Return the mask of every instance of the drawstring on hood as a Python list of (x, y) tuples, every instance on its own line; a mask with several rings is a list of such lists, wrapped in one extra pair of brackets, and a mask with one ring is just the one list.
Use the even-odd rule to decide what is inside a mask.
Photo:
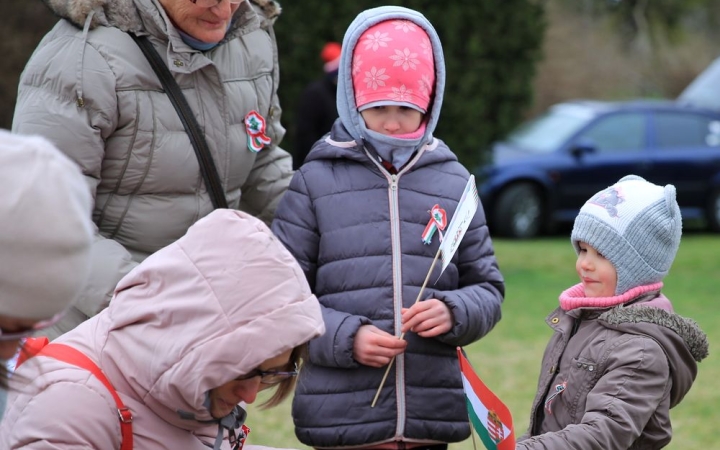
[[(197, 419), (194, 413), (181, 410), (176, 411), (182, 420), (192, 420), (202, 424), (218, 424), (218, 431), (214, 443), (213, 450), (220, 450), (224, 439), (224, 434), (227, 429), (230, 444), (240, 442), (246, 438), (246, 433), (242, 428), (247, 418), (247, 414), (246, 410), (237, 404), (229, 414), (220, 419), (204, 420)], [(204, 405), (209, 411), (211, 403), (209, 395), (207, 395)], [(240, 429), (239, 435), (235, 432)], [(233, 449), (238, 448), (233, 445)]]
[[(242, 441), (246, 437), (244, 432), (241, 428), (244, 423), (247, 416), (246, 412), (239, 405), (234, 408), (232, 412), (218, 421), (218, 432), (214, 443), (213, 450), (220, 450), (224, 436), (224, 431), (227, 430), (230, 444), (232, 445), (232, 449), (235, 450), (238, 448), (237, 443)], [(240, 435), (236, 435), (235, 430), (241, 429)]]
[(86, 46), (85, 44), (92, 19), (94, 15), (94, 11), (90, 11), (85, 21), (83, 29), (83, 38), (81, 41), (81, 53), (77, 63), (76, 75), (77, 79), (77, 93), (76, 102), (77, 106), (81, 108), (84, 106), (83, 91), (83, 73), (84, 57)]

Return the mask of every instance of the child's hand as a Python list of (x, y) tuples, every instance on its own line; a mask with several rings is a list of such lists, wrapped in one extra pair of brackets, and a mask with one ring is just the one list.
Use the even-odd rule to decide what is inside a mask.
[(354, 340), (353, 349), (353, 356), (355, 360), (362, 364), (373, 367), (382, 367), (388, 364), (397, 355), (403, 352), (407, 346), (407, 342), (372, 325), (364, 325), (359, 328)]
[(453, 317), (447, 305), (443, 302), (437, 299), (429, 299), (416, 303), (410, 308), (403, 308), (402, 313), (402, 332), (412, 331), (424, 338), (434, 337), (445, 333), (451, 330), (453, 323)]

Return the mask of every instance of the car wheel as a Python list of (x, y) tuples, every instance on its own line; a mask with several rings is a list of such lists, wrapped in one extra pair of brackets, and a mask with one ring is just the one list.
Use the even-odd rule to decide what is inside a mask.
[(709, 198), (707, 206), (706, 216), (708, 225), (710, 229), (715, 232), (720, 232), (720, 188), (715, 188)]
[(529, 184), (523, 183), (509, 186), (500, 193), (495, 204), (494, 217), (494, 232), (502, 236), (517, 238), (529, 238), (537, 236), (541, 232), (543, 221), (543, 202), (540, 194), (536, 188)]

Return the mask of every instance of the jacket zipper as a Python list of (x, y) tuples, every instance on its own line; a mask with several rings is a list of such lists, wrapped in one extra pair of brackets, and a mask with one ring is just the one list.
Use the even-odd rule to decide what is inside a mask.
[[(411, 167), (413, 163), (407, 164), (398, 174), (392, 174), (365, 148), (366, 154), (388, 181), (388, 196), (391, 227), (391, 240), (393, 283), (393, 302), (395, 335), (400, 337), (402, 301), (402, 275), (399, 214), (398, 185), (400, 176)], [(404, 434), (406, 415), (405, 381), (404, 374), (404, 354), (399, 354), (394, 361), (396, 374), (395, 378), (397, 409), (397, 423), (395, 435), (395, 439), (399, 441)]]
[[(401, 321), (402, 297), (402, 272), (400, 238), (399, 212), (398, 189), (398, 175), (392, 174), (390, 180), (388, 191), (390, 211), (391, 231), (393, 278), (393, 298), (395, 335), (400, 337)], [(405, 413), (404, 364), (404, 355), (402, 354), (395, 357), (397, 414), (396, 438), (402, 437), (404, 433), (404, 428), (406, 412)]]

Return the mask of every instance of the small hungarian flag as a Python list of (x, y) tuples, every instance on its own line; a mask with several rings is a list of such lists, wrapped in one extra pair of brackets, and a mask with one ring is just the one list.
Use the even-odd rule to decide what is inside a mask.
[(515, 440), (511, 414), (509, 410), (493, 392), (488, 389), (473, 370), (463, 350), (459, 346), (457, 349), (469, 417), (472, 425), (480, 437), (485, 447), (489, 450), (515, 450)]

